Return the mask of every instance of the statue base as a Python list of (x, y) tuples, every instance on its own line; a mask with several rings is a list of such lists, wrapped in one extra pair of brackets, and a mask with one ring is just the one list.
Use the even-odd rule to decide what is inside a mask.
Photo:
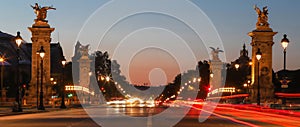
[(224, 63), (220, 60), (210, 60), (210, 70), (212, 71), (213, 77), (211, 77), (210, 84), (212, 89), (215, 89), (223, 87), (225, 84), (224, 85), (226, 78), (226, 64)]
[(273, 30), (268, 26), (256, 26), (256, 29), (252, 31), (255, 32), (273, 32)]
[(36, 22), (32, 25), (32, 28), (50, 28), (50, 25), (49, 25), (47, 20), (43, 21), (35, 19), (34, 21)]

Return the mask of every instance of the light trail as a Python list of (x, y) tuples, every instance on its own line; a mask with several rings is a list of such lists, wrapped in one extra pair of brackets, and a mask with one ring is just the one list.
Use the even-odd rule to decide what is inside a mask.
[(254, 124), (239, 120), (226, 116), (222, 115), (212, 112), (204, 110), (201, 108), (196, 107), (194, 106), (188, 105), (184, 105), (182, 106), (187, 106), (197, 110), (200, 110), (216, 116), (222, 118), (227, 119), (236, 123), (242, 124), (247, 126), (254, 127), (260, 127)]
[(282, 115), (271, 113), (260, 112), (256, 111), (246, 110), (242, 110), (226, 107), (217, 107), (214, 111), (220, 114), (225, 114), (230, 115), (234, 117), (236, 117), (240, 119), (245, 119), (259, 121), (261, 122), (273, 124), (282, 126), (297, 127), (300, 125), (300, 118)]
[[(262, 109), (262, 107), (253, 107), (253, 105), (223, 105), (219, 105), (215, 108), (213, 112), (208, 111), (203, 109), (202, 108), (203, 105), (196, 104), (194, 105), (190, 105), (186, 103), (182, 103), (179, 105), (186, 106), (194, 108), (192, 109), (200, 110), (218, 117), (227, 119), (237, 123), (253, 127), (260, 126), (262, 124), (258, 125), (254, 122), (264, 123), (269, 124), (274, 126), (277, 125), (281, 126), (298, 127), (300, 124), (300, 117), (296, 117), (298, 116), (297, 112), (287, 111), (283, 110), (269, 109)], [(290, 115), (295, 114), (295, 116), (287, 116), (288, 114)], [(245, 122), (246, 120), (252, 122)], [(278, 114), (275, 113), (280, 113)]]

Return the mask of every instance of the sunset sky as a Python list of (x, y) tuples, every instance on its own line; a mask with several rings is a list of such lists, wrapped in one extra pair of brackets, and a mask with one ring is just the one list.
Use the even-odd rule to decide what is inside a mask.
[[(44, 1), (32, 0), (21, 1), (13, 0), (2, 0), (0, 6), (0, 31), (14, 35), (18, 30), (25, 41), (30, 42), (31, 34), (27, 28), (33, 24), (35, 17), (33, 10), (30, 6), (37, 2), (42, 6), (49, 6), (53, 5), (57, 10), (49, 10), (47, 19), (49, 24), (56, 29), (52, 34), (52, 42), (60, 42), (64, 51), (66, 57), (69, 61), (73, 55), (75, 42), (79, 41), (83, 44), (91, 44), (91, 52), (97, 50), (108, 51), (112, 59), (116, 59), (120, 63), (122, 74), (126, 76), (129, 81), (137, 84), (148, 83), (156, 85), (164, 84), (173, 80), (176, 74), (196, 67), (194, 61), (205, 60), (209, 59), (209, 51), (206, 43), (216, 43), (213, 41), (205, 41), (199, 38), (193, 29), (189, 27), (184, 23), (188, 22), (200, 25), (203, 31), (211, 31), (201, 22), (201, 17), (199, 17), (199, 11), (193, 11), (193, 8), (175, 1), (153, 2), (153, 4), (145, 4), (129, 0), (124, 1), (120, 4), (113, 5), (114, 1), (100, 0), (90, 0), (86, 1), (78, 0), (42, 0)], [(294, 0), (253, 0), (249, 1), (235, 0), (209, 0), (205, 1), (195, 0), (191, 0), (192, 4), (203, 12), (214, 27), (222, 41), (222, 45), (217, 45), (225, 51), (224, 57), (221, 55), (223, 62), (229, 62), (234, 60), (239, 57), (239, 52), (245, 42), (251, 57), (250, 37), (246, 34), (255, 29), (255, 24), (257, 19), (257, 15), (253, 7), (256, 3), (258, 7), (268, 6), (269, 10), (269, 22), (272, 29), (279, 33), (274, 37), (273, 56), (273, 68), (275, 72), (283, 68), (283, 50), (280, 44), (283, 34), (287, 34), (290, 41), (289, 47), (287, 49), (287, 69), (293, 70), (300, 69), (300, 62), (299, 58), (300, 50), (300, 7), (299, 9), (300, 1)], [(124, 15), (123, 18), (121, 14), (132, 11), (137, 8), (141, 8), (150, 11), (131, 15)], [(176, 15), (185, 15), (187, 19), (180, 20), (175, 17), (161, 13), (164, 11)], [(110, 24), (114, 25), (110, 29), (106, 31), (105, 26)], [(122, 20), (114, 19), (119, 15)]]

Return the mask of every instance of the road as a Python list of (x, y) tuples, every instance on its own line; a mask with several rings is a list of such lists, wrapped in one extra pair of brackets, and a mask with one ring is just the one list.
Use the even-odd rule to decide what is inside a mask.
[[(179, 111), (181, 107), (174, 108), (173, 112), (166, 114), (169, 117), (164, 117), (159, 119), (159, 120), (155, 119), (156, 114), (161, 113), (166, 108), (137, 108), (133, 107), (129, 108), (117, 107), (110, 107), (102, 106), (100, 107), (92, 107), (87, 109), (90, 115), (88, 115), (84, 109), (72, 109), (61, 111), (55, 111), (42, 113), (32, 114), (27, 114), (10, 116), (6, 116), (0, 117), (0, 125), (4, 127), (20, 127), (18, 126), (27, 127), (79, 127), (99, 127), (98, 123), (105, 127), (106, 126), (128, 126), (132, 124), (136, 126), (150, 127), (153, 126), (161, 125), (160, 127), (164, 126), (163, 123), (172, 120), (179, 118), (179, 114), (173, 113)], [(228, 107), (217, 107), (215, 111), (209, 116), (207, 120), (201, 123), (198, 120), (199, 113), (203, 110), (194, 106), (188, 113), (181, 121), (174, 126), (179, 127), (195, 127), (199, 126), (210, 127), (216, 127), (220, 126), (225, 127), (253, 126), (299, 126), (300, 122), (299, 118), (295, 117), (276, 115), (267, 113), (263, 113), (252, 111), (239, 110)], [(131, 116), (138, 119), (133, 120), (125, 118), (124, 116)], [(144, 121), (138, 118), (145, 118)], [(93, 116), (94, 119), (91, 119), (90, 116)], [(157, 122), (160, 121), (161, 124)]]

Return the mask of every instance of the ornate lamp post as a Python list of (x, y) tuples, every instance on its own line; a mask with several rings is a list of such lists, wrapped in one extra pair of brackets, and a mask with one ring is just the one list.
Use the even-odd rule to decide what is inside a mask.
[(287, 36), (285, 33), (284, 36), (282, 37), (284, 37), (281, 41), (282, 46), (284, 49), (283, 54), (284, 52), (284, 71), (286, 71), (286, 49), (289, 43), (289, 39), (288, 41)]
[(38, 110), (45, 110), (45, 108), (43, 102), (43, 59), (45, 55), (45, 51), (43, 47), (43, 46), (40, 47), (42, 48), (38, 51), (41, 58), (41, 74), (40, 89), (40, 97), (39, 95), (40, 99), (39, 103), (40, 101), (40, 103), (38, 107)]
[(20, 93), (21, 89), (21, 88), (19, 76), (19, 68), (20, 56), (19, 52), (20, 48), (20, 46), (22, 42), (23, 41), (21, 35), (20, 37), (20, 33), (18, 30), (17, 35), (15, 38), (15, 41), (17, 45), (17, 90), (16, 101), (16, 105), (14, 105), (13, 112), (22, 112), (22, 102), (21, 91)]
[(61, 86), (62, 84), (61, 95), (62, 97), (61, 104), (60, 108), (63, 109), (65, 109), (66, 108), (65, 103), (65, 85), (64, 78), (65, 74), (64, 76), (64, 70), (66, 62), (66, 60), (64, 56), (61, 62), (63, 66), (62, 71), (62, 77)]
[(39, 99), (39, 69), (38, 62), (39, 64), (38, 60), (39, 56), (39, 51), (36, 52), (37, 57), (36, 66), (37, 64), (36, 73), (37, 73), (36, 76), (36, 107), (38, 110), (39, 101), (38, 97)]
[(256, 53), (256, 57), (258, 61), (258, 71), (257, 86), (257, 104), (259, 107), (260, 103), (260, 71), (259, 73), (260, 70), (260, 66), (259, 68), (260, 60), (259, 62), (260, 58), (261, 60), (262, 54), (260, 50), (260, 48), (258, 48), (258, 51)]
[[(289, 43), (289, 39), (287, 39), (287, 35), (285, 34), (282, 36), (285, 37), (281, 40), (281, 44), (284, 50), (283, 52), (284, 54), (284, 78), (283, 76), (284, 80), (283, 78), (283, 83), (281, 88), (283, 89), (286, 88), (287, 84), (286, 77), (287, 79), (286, 68), (286, 49)], [(284, 98), (283, 97), (282, 104), (286, 104), (286, 99)]]

